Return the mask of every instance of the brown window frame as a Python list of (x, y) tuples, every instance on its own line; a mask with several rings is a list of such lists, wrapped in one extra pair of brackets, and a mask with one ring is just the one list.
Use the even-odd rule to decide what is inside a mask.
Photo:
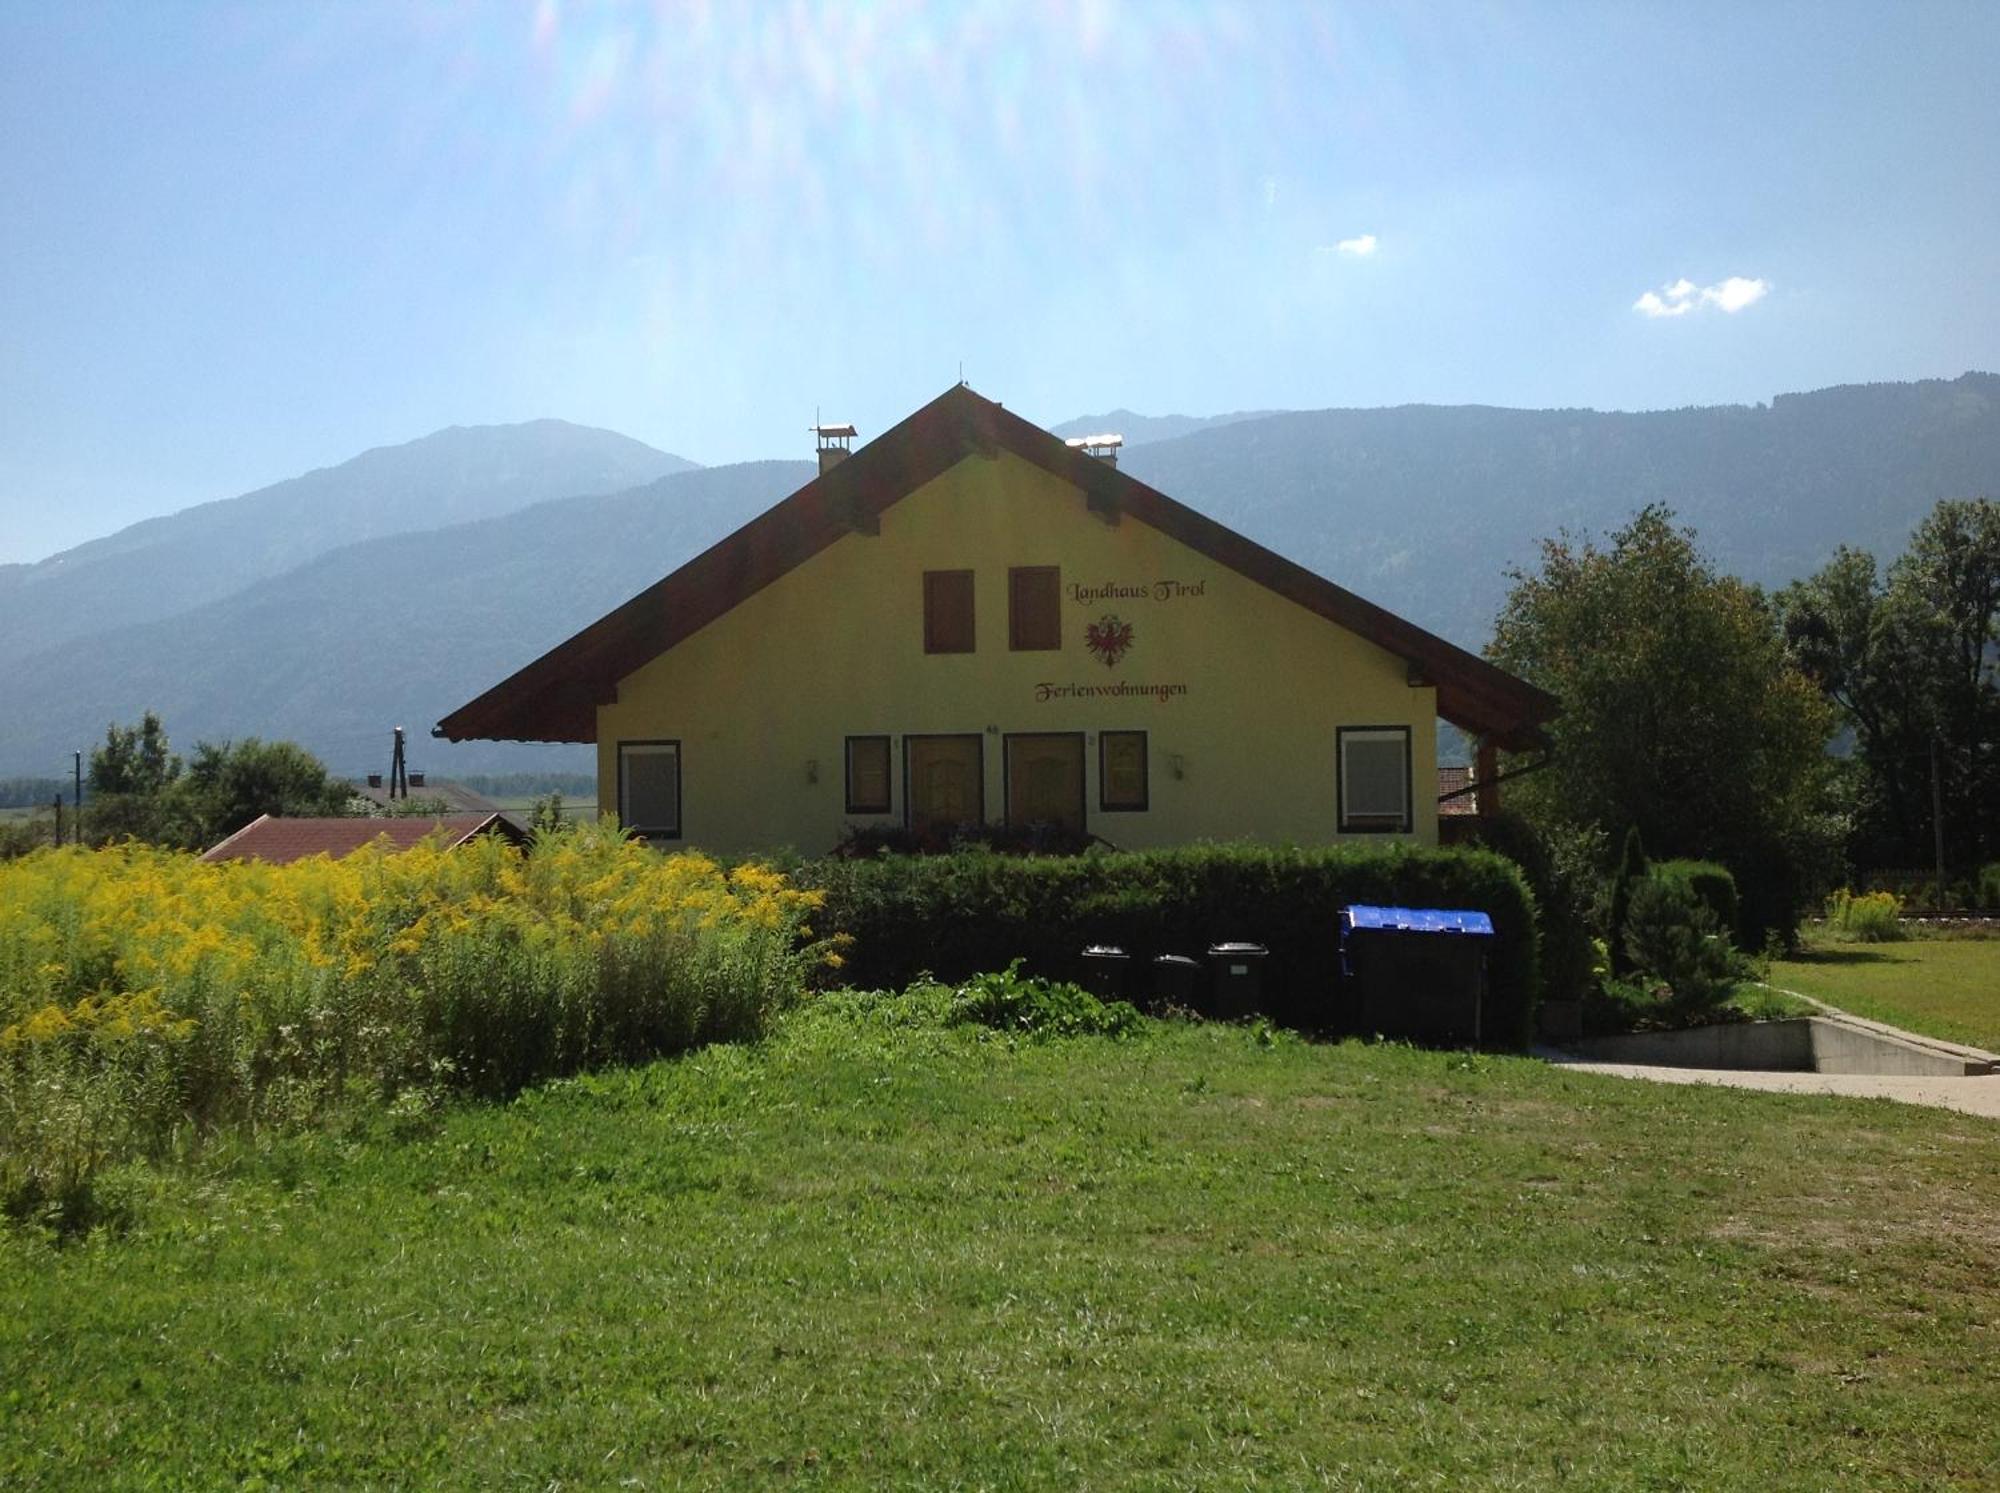
[[(955, 654), (976, 652), (976, 595), (973, 570), (968, 569), (951, 570), (926, 570), (923, 574), (923, 590), (924, 650), (926, 654)], [(945, 646), (950, 640), (940, 637), (941, 606), (935, 596), (944, 580), (963, 578), (965, 602), (965, 639), (963, 647)]]
[[(684, 838), (685, 812), (682, 744), (680, 739), (621, 740), (617, 748), (617, 810), (621, 827), (647, 840), (679, 840)], [(628, 748), (648, 748), (669, 747), (673, 749), (675, 793), (675, 823), (670, 827), (650, 827), (629, 823), (626, 816), (627, 794), (626, 762)]]
[[(1009, 568), (1008, 578), (1009, 651), (1059, 651), (1062, 646), (1062, 626), (1060, 566), (1018, 566)], [(1050, 595), (1052, 608), (1049, 613), (1050, 641), (1026, 641), (1020, 587), (1025, 579), (1050, 577), (1052, 589)]]
[[(1142, 729), (1131, 730), (1116, 729), (1098, 732), (1099, 761), (1098, 766), (1100, 811), (1109, 813), (1148, 812), (1150, 805), (1150, 746), (1147, 732)], [(1112, 802), (1109, 792), (1110, 776), (1106, 768), (1107, 737), (1135, 737), (1139, 739), (1141, 792), (1137, 802)]]
[[(893, 813), (893, 738), (887, 734), (847, 735), (844, 750), (844, 812), (851, 815), (887, 815)], [(854, 753), (857, 745), (879, 743), (882, 751), (882, 775), (883, 797), (879, 804), (863, 803), (857, 799), (854, 787)]]
[[(1336, 733), (1336, 780), (1338, 832), (1344, 834), (1409, 834), (1415, 830), (1414, 799), (1414, 753), (1413, 730), (1409, 725), (1382, 724), (1338, 727)], [(1351, 735), (1377, 736), (1401, 735), (1404, 751), (1403, 807), (1400, 824), (1372, 822), (1385, 816), (1369, 816), (1369, 822), (1352, 823), (1346, 802), (1346, 739)]]

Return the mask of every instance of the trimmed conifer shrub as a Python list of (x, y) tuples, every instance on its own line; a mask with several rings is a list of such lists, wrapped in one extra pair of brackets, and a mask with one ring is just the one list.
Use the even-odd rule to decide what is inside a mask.
[(1650, 864), (1645, 852), (1638, 828), (1634, 825), (1628, 829), (1619, 866), (1613, 882), (1606, 936), (1613, 975), (1621, 978), (1631, 975), (1632, 965), (1625, 946), (1625, 927), (1633, 891), (1637, 883), (1649, 874)]
[(1682, 885), (1713, 914), (1719, 931), (1734, 937), (1739, 927), (1739, 901), (1735, 878), (1727, 868), (1715, 862), (1691, 859), (1676, 859), (1660, 862), (1652, 868), (1653, 876)]

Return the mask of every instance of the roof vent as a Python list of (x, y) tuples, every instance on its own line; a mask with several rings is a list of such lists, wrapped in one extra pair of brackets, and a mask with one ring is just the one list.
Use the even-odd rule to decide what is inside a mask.
[(817, 424), (810, 428), (815, 435), (820, 473), (824, 474), (850, 454), (850, 443), (857, 433), (852, 424)]
[(1112, 466), (1117, 466), (1118, 452), (1123, 443), (1122, 435), (1117, 433), (1103, 433), (1069, 438), (1065, 444), (1073, 449), (1078, 449), (1087, 455), (1101, 460)]

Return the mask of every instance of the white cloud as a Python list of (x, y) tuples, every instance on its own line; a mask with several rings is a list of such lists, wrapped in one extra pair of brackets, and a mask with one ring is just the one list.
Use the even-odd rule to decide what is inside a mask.
[(1740, 277), (1730, 277), (1718, 285), (1705, 288), (1701, 293), (1703, 300), (1717, 306), (1726, 313), (1733, 314), (1756, 302), (1768, 293), (1769, 285), (1765, 280)]
[(1684, 277), (1655, 291), (1646, 291), (1633, 304), (1633, 309), (1650, 318), (1677, 317), (1703, 307), (1713, 306), (1728, 314), (1735, 314), (1763, 298), (1771, 287), (1764, 279), (1732, 276), (1714, 285), (1699, 287)]
[(1378, 238), (1372, 234), (1365, 234), (1341, 240), (1333, 244), (1315, 245), (1314, 253), (1318, 255), (1345, 255), (1355, 257), (1368, 257), (1373, 255), (1378, 247)]

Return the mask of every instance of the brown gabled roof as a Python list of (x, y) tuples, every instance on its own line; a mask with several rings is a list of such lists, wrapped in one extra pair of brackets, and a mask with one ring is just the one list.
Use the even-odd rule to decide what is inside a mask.
[(280, 866), (317, 855), (340, 859), (380, 840), (391, 850), (407, 850), (435, 834), (446, 848), (454, 848), (481, 834), (497, 834), (518, 842), (522, 836), (500, 814), (491, 813), (401, 818), (333, 817), (282, 818), (265, 814), (205, 852), (200, 859), (213, 863), (253, 859)]
[(439, 722), (432, 734), (446, 738), (594, 742), (597, 706), (614, 700), (616, 683), (850, 532), (872, 530), (886, 509), (970, 455), (1011, 452), (1082, 489), (1092, 510), (1132, 517), (1405, 659), (1416, 681), (1436, 685), (1439, 714), (1457, 726), (1517, 751), (1547, 745), (1541, 728), (1559, 709), (1555, 697), (1301, 567), (958, 385), (663, 579)]

